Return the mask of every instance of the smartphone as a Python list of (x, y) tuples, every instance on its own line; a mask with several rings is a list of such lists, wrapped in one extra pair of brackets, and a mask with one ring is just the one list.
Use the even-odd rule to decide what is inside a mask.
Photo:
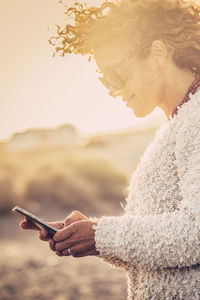
[(52, 238), (54, 234), (58, 231), (57, 229), (51, 226), (47, 223), (38, 217), (34, 215), (22, 208), (18, 206), (16, 206), (12, 209), (12, 213), (21, 217), (24, 218), (24, 217), (29, 221), (41, 229), (43, 228), (47, 230), (48, 232), (49, 237)]

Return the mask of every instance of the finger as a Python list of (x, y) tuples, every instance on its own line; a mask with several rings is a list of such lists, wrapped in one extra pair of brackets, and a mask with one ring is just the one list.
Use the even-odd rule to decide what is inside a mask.
[(60, 251), (56, 251), (55, 254), (59, 256), (63, 256), (61, 252)]
[(23, 229), (39, 230), (38, 231), (41, 229), (26, 219), (24, 219), (20, 224), (20, 228)]
[(65, 225), (64, 221), (59, 221), (55, 222), (48, 222), (48, 224), (56, 228), (57, 229), (63, 229)]
[(39, 236), (40, 240), (45, 241), (49, 241), (50, 237), (48, 231), (46, 229), (42, 228), (39, 233)]
[[(84, 253), (92, 250), (94, 246), (91, 243), (91, 241), (86, 241), (88, 242), (81, 242), (75, 245), (70, 247), (66, 247), (66, 249), (60, 250), (61, 253), (65, 255), (67, 255), (71, 253), (72, 257), (73, 256), (77, 253)], [(68, 249), (70, 248), (70, 253)]]
[[(44, 241), (48, 241), (52, 238), (51, 235), (46, 228), (42, 228), (40, 231), (40, 233), (39, 238)], [(64, 222), (60, 221), (62, 222), (48, 222), (48, 224), (56, 228), (57, 229), (62, 229), (64, 226)]]
[(64, 256), (73, 256), (73, 253), (71, 252), (71, 248), (67, 248), (69, 249), (65, 249), (59, 252)]
[(61, 242), (56, 242), (55, 247), (56, 250), (61, 251), (68, 248), (72, 247), (75, 243), (73, 239), (71, 238), (70, 238), (66, 240)]
[(65, 219), (64, 224), (65, 222), (65, 226), (68, 226), (73, 223), (77, 221), (87, 219), (87, 217), (80, 212), (78, 211), (74, 211)]
[(74, 256), (73, 252), (74, 254), (72, 247), (70, 248), (68, 248), (61, 251), (61, 254), (64, 256)]
[(50, 239), (49, 242), (49, 246), (52, 251), (53, 251), (57, 250), (55, 248), (55, 241), (52, 239)]
[(73, 224), (70, 225), (64, 228), (57, 231), (54, 235), (54, 237), (53, 237), (56, 242), (60, 242), (65, 240), (69, 238), (70, 238), (73, 233), (74, 226), (73, 225)]

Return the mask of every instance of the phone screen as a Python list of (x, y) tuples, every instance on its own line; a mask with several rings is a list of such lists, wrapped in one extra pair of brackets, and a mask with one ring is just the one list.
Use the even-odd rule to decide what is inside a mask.
[(12, 211), (14, 214), (19, 216), (23, 218), (25, 217), (25, 218), (38, 227), (42, 229), (43, 228), (47, 230), (50, 238), (51, 237), (52, 239), (53, 235), (57, 232), (57, 229), (51, 226), (47, 223), (38, 217), (34, 215), (22, 208), (18, 206), (17, 206), (13, 208)]

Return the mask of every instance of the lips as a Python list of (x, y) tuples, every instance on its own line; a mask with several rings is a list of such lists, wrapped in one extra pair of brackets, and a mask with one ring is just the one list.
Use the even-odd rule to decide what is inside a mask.
[(129, 108), (131, 106), (131, 102), (132, 102), (135, 96), (136, 95), (132, 95), (126, 102), (126, 104)]

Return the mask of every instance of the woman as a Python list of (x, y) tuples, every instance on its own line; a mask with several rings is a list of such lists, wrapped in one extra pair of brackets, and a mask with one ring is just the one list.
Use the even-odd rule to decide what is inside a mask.
[[(144, 117), (153, 111), (156, 106), (160, 107), (168, 118), (156, 133), (154, 141), (149, 145), (132, 176), (124, 215), (117, 217), (103, 217), (94, 220), (86, 217), (79, 212), (74, 212), (62, 222), (54, 222), (54, 226), (60, 229), (49, 242), (51, 248), (59, 255), (79, 257), (90, 255), (96, 255), (115, 266), (126, 269), (128, 276), (128, 299), (200, 299), (200, 151), (200, 7), (191, 1), (175, 0), (123, 0), (114, 4), (106, 2), (99, 8), (91, 7), (86, 9), (80, 4), (68, 10), (68, 15), (75, 15), (75, 25), (67, 25), (62, 31), (59, 26), (56, 42), (61, 41), (61, 46), (56, 46), (56, 51), (61, 51), (63, 55), (70, 52), (93, 56), (103, 76), (101, 80), (114, 98), (119, 95), (138, 117)], [(21, 225), (22, 228), (34, 228), (25, 220)], [(49, 240), (44, 230), (40, 234), (41, 239)]]

